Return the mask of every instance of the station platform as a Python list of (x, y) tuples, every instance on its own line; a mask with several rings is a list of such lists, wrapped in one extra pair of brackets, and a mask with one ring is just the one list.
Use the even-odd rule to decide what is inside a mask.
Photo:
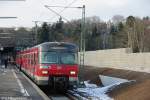
[(1, 64), (0, 69), (0, 100), (49, 100), (49, 98), (43, 93), (44, 92), (40, 90), (38, 86), (37, 86), (21, 72), (14, 66), (10, 65), (5, 69)]

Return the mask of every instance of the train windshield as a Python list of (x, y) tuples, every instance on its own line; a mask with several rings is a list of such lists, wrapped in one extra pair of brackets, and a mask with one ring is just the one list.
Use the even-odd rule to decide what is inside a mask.
[(77, 64), (77, 55), (74, 53), (61, 53), (60, 56), (60, 60), (61, 64)]
[(77, 54), (75, 53), (64, 53), (60, 52), (62, 53), (58, 52), (60, 53), (56, 52), (42, 52), (41, 57), (41, 63), (54, 64), (77, 64)]
[(58, 62), (58, 54), (55, 52), (42, 52), (41, 59), (41, 63), (46, 63), (57, 64)]

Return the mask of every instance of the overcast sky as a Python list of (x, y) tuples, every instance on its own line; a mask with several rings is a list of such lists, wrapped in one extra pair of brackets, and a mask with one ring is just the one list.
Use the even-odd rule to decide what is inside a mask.
[[(44, 7), (44, 5), (59, 6), (65, 6), (69, 4), (75, 0), (27, 0), (23, 1), (18, 1), (20, 2), (12, 1), (0, 1), (0, 17), (5, 16), (15, 16), (19, 18), (17, 19), (0, 19), (0, 27), (13, 27), (11, 26), (17, 27), (19, 26), (30, 27), (34, 26), (34, 23), (32, 21), (38, 20), (43, 21), (56, 22), (54, 21), (58, 20), (58, 16), (57, 16), (53, 13)], [(142, 17), (145, 16), (150, 16), (150, 0), (76, 0), (76, 2), (71, 5), (74, 6), (82, 6), (84, 3), (86, 6), (86, 16), (99, 16), (100, 18), (101, 19), (106, 21), (110, 19), (115, 15), (122, 15), (126, 17), (130, 15)], [(63, 9), (61, 8), (51, 8), (56, 11), (69, 20), (81, 18), (81, 10), (77, 9), (67, 9), (60, 13), (60, 11)]]

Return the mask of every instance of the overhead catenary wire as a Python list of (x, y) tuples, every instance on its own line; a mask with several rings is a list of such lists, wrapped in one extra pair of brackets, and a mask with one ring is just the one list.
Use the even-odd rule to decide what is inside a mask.
[(58, 7), (67, 8), (71, 8), (82, 9), (83, 11), (84, 7), (85, 6), (81, 7), (83, 6), (78, 7), (74, 7), (64, 6), (51, 6), (45, 5), (45, 7), (54, 13), (59, 16), (66, 21), (67, 21), (67, 24), (68, 22), (71, 26), (72, 24), (72, 22), (71, 24), (69, 20), (61, 15), (57, 12), (50, 8), (51, 7)]
[[(77, 1), (78, 0), (74, 0), (66, 6), (52, 6), (44, 5), (44, 7), (45, 7), (54, 13), (59, 16), (63, 19), (69, 23), (70, 23), (68, 19), (62, 16), (61, 14), (65, 9), (70, 8), (77, 8), (75, 9), (79, 8), (77, 9), (83, 9), (83, 7), (70, 7), (71, 5)], [(57, 12), (50, 8), (51, 7), (55, 7), (64, 8), (59, 12)], [(56, 17), (52, 17), (51, 20), (54, 18)]]
[(69, 20), (61, 15), (57, 12), (50, 8), (46, 5), (45, 6), (45, 7), (54, 13), (62, 18), (68, 22), (69, 22)]
[[(63, 8), (60, 12), (57, 13), (61, 14), (63, 12), (73, 4), (76, 2), (77, 2), (77, 0), (73, 0), (73, 1), (64, 7)], [(52, 20), (57, 16), (52, 16), (51, 20)]]
[(49, 7), (54, 7), (65, 8), (84, 8), (82, 7), (72, 7), (60, 6), (46, 6)]

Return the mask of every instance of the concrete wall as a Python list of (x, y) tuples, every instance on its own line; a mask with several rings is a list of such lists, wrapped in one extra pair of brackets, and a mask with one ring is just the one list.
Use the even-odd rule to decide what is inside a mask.
[(129, 52), (130, 50), (128, 49), (123, 48), (119, 49), (115, 49), (101, 50), (93, 51), (89, 51), (85, 53), (85, 65), (87, 65), (99, 67), (107, 67), (120, 69), (135, 70), (133, 71), (149, 72), (150, 74), (150, 53), (133, 53)]

